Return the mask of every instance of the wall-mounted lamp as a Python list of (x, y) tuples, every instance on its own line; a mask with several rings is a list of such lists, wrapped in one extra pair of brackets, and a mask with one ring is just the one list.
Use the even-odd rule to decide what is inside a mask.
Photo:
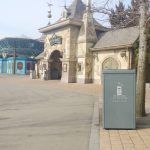
[(127, 54), (126, 56), (126, 51), (121, 51), (120, 55), (123, 59), (124, 56), (126, 59)]
[(99, 61), (98, 54), (97, 52), (93, 54), (93, 58), (97, 60), (98, 61)]

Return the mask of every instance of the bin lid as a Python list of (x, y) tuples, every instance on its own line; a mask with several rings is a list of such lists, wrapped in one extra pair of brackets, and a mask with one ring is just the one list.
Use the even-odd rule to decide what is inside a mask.
[(108, 70), (103, 70), (103, 74), (134, 74), (137, 72), (135, 70), (123, 69), (106, 69)]

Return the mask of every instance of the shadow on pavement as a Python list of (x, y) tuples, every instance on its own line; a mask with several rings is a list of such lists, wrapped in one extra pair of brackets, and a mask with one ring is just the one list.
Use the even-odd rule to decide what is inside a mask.
[(148, 113), (145, 117), (141, 117), (136, 119), (136, 123), (138, 128), (150, 128), (150, 113)]
[(100, 126), (102, 127), (103, 118), (102, 113), (102, 108), (100, 108), (100, 113), (99, 111), (100, 115), (99, 113)]
[(150, 113), (148, 113), (145, 117), (141, 117), (136, 119), (137, 128), (150, 128)]

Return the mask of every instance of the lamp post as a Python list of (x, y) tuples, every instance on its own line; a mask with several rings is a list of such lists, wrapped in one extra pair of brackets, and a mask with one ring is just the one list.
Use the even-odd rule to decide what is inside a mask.
[(48, 25), (50, 25), (50, 19), (52, 18), (52, 14), (51, 7), (54, 6), (50, 3), (47, 3), (49, 8), (48, 15), (49, 21)]

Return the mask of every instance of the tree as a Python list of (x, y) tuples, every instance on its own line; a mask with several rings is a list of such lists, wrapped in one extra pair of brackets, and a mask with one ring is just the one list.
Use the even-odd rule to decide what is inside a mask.
[(139, 0), (132, 0), (131, 2), (131, 6), (127, 6), (129, 7), (126, 9), (123, 3), (124, 2), (119, 2), (119, 5), (117, 5), (116, 4), (115, 9), (111, 9), (111, 14), (109, 16), (110, 23), (112, 28), (122, 28), (136, 26), (139, 24), (139, 16), (140, 18), (139, 11)]
[(109, 16), (109, 20), (112, 28), (118, 28), (125, 27), (125, 23), (128, 18), (127, 15), (124, 4), (122, 3), (124, 2), (119, 2), (119, 3), (118, 7), (116, 4), (115, 8), (116, 7), (115, 11), (114, 9), (111, 9), (111, 12)]
[(145, 80), (146, 64), (146, 44), (147, 46), (146, 39), (146, 29), (147, 13), (147, 0), (140, 0), (140, 18), (139, 25), (140, 31), (139, 48), (138, 66), (137, 75), (136, 98), (136, 112), (137, 116), (144, 116), (146, 114), (145, 111)]
[(127, 22), (128, 24), (127, 25), (128, 27), (135, 26), (139, 25), (140, 14), (139, 13), (140, 5), (139, 0), (131, 0), (131, 6), (128, 6), (127, 12), (128, 18)]

